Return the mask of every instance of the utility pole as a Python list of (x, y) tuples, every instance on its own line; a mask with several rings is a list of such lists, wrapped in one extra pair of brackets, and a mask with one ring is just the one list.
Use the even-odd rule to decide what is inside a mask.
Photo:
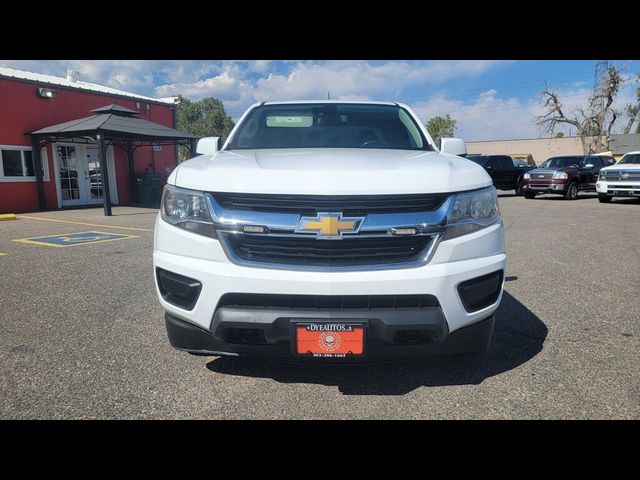
[(328, 90), (327, 95), (328, 100), (331, 100), (330, 96), (330, 92)]

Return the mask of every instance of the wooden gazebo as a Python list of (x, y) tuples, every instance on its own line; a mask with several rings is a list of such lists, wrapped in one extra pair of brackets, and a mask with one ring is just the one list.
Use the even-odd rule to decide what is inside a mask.
[[(40, 149), (47, 144), (60, 141), (75, 143), (95, 143), (98, 148), (103, 190), (105, 216), (111, 216), (111, 203), (106, 155), (107, 144), (121, 148), (127, 153), (129, 172), (133, 186), (135, 177), (134, 152), (138, 147), (152, 145), (186, 145), (194, 155), (198, 136), (187, 133), (136, 117), (137, 112), (116, 104), (113, 104), (91, 110), (94, 115), (46, 127), (26, 133), (32, 136), (33, 156), (40, 208), (45, 210), (45, 196)], [(135, 188), (132, 187), (132, 198), (135, 198)]]

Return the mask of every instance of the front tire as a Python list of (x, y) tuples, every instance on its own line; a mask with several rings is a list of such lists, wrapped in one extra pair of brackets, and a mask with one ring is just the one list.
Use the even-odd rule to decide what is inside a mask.
[(523, 194), (526, 199), (534, 199), (536, 195), (535, 194), (535, 193), (528, 192), (524, 192)]
[(522, 186), (522, 182), (519, 180), (516, 185), (515, 191), (515, 195), (517, 196), (521, 196), (523, 195)]
[(600, 203), (609, 203), (612, 201), (612, 197), (605, 194), (598, 194), (598, 198)]
[(567, 200), (574, 200), (577, 198), (578, 194), (578, 183), (574, 181), (569, 185), (566, 192), (565, 193), (564, 198)]

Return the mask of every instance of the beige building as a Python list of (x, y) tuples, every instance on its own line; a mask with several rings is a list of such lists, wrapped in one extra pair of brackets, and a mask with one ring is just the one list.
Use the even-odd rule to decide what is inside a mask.
[(468, 153), (501, 154), (511, 155), (520, 154), (531, 154), (535, 163), (539, 164), (551, 157), (565, 155), (581, 155), (586, 153), (584, 150), (579, 136), (570, 136), (572, 137), (552, 138), (545, 138), (510, 140), (466, 142)]

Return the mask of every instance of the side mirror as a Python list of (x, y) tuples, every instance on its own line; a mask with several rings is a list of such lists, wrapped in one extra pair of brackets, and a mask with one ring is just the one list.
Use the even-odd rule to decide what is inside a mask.
[(441, 138), (441, 152), (459, 156), (466, 156), (467, 152), (466, 146), (463, 140), (459, 138)]
[(196, 153), (204, 155), (213, 154), (220, 150), (221, 146), (221, 141), (220, 137), (205, 137), (198, 140), (196, 149)]

